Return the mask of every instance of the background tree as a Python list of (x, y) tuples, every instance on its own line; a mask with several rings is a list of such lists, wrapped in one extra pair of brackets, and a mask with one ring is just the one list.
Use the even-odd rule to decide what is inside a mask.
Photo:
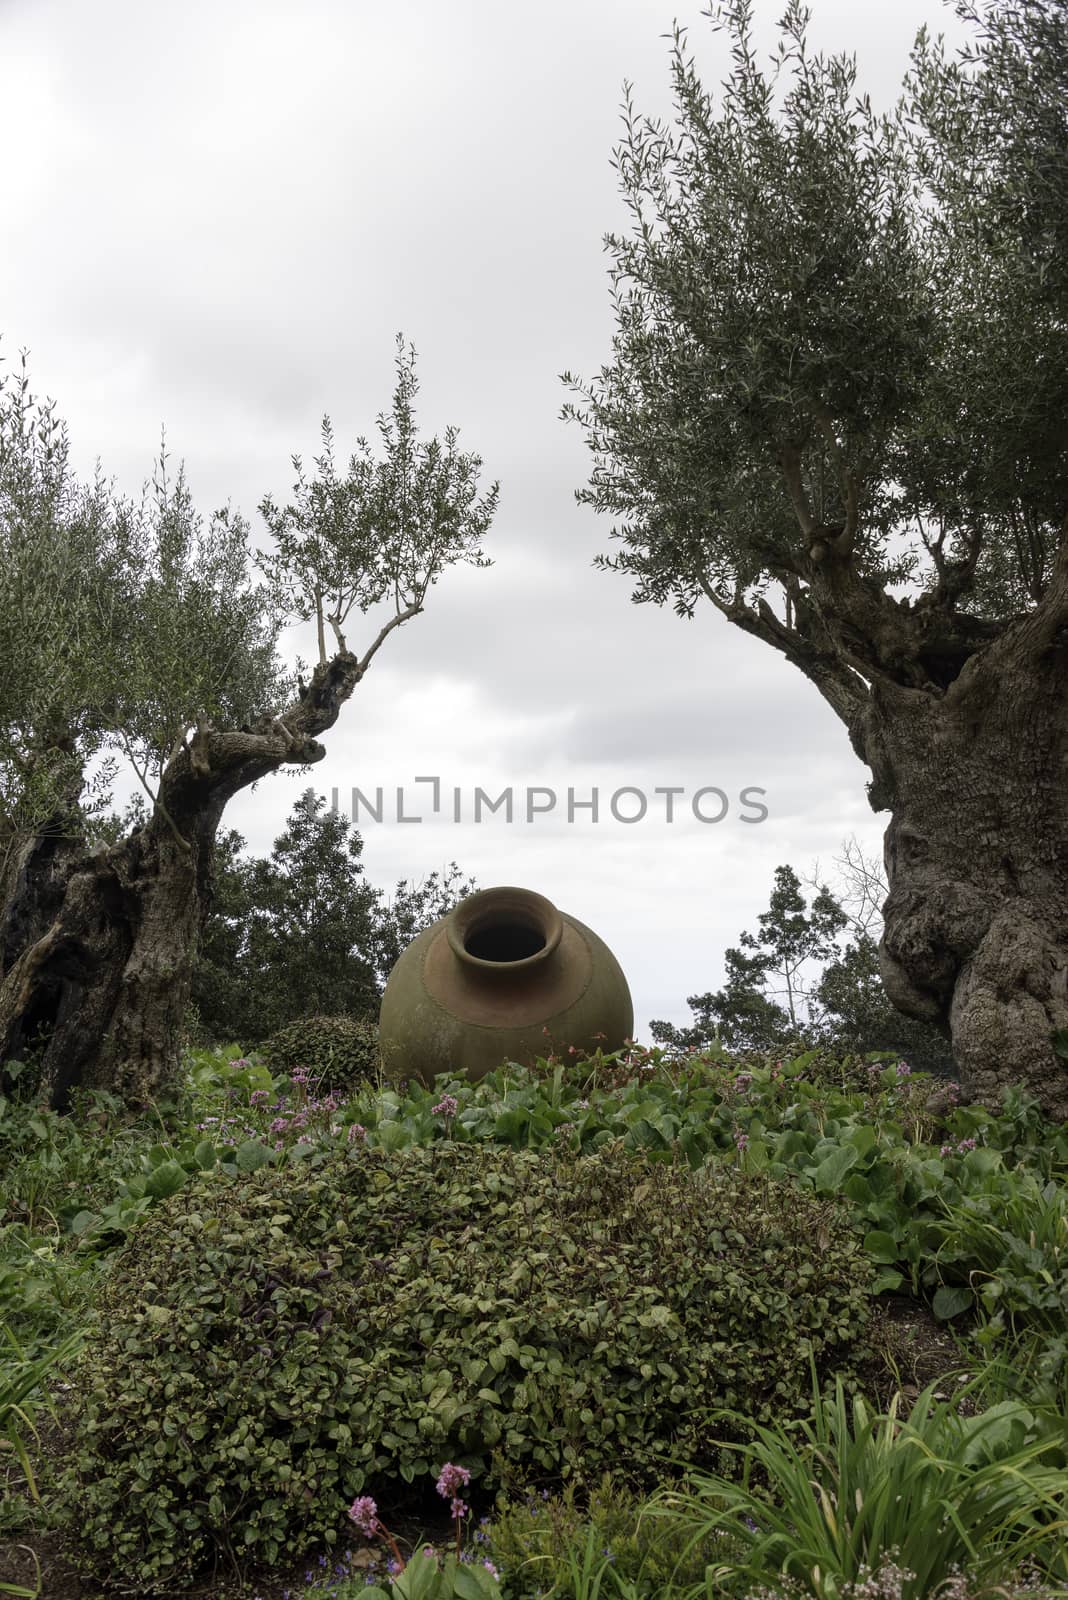
[[(486, 564), (480, 545), (496, 511), (497, 485), (479, 497), (480, 458), (458, 450), (456, 430), (425, 443), (416, 436), (414, 351), (398, 340), (394, 401), (378, 421), (379, 455), (361, 438), (345, 472), (336, 469), (329, 419), (311, 479), (296, 456), (294, 501), (280, 509), (268, 496), (260, 507), (275, 546), (254, 565), (245, 521), (227, 508), (206, 521), (196, 513), (183, 474), (170, 474), (165, 451), (139, 508), (119, 498), (100, 476), (87, 488), (70, 471), (66, 431), (51, 407), (34, 401), (25, 374), (0, 382), (0, 707), (0, 1063), (42, 1039), (43, 1085), (58, 1107), (77, 1083), (105, 1086), (134, 1104), (153, 1098), (175, 1074), (197, 934), (209, 899), (214, 840), (227, 803), (240, 790), (284, 766), (307, 767), (326, 754), (319, 737), (330, 729), (391, 631), (418, 615), (440, 574), (456, 562)], [(146, 794), (147, 819), (120, 838), (89, 845), (87, 809), (106, 796), (108, 762), (128, 761)], [(317, 624), (318, 659), (307, 680), (287, 676), (277, 646), (283, 624), (312, 618)], [(349, 645), (352, 615), (368, 619), (369, 637), (358, 651)]]
[(391, 897), (381, 896), (376, 918), (374, 951), (379, 984), (383, 990), (391, 971), (402, 953), (421, 931), (449, 913), (459, 901), (477, 890), (477, 881), (464, 875), (457, 863), (451, 862), (439, 872), (434, 871), (421, 880), (398, 880)]
[(680, 1031), (661, 1021), (653, 1021), (650, 1030), (655, 1040), (681, 1048), (701, 1048), (717, 1037), (730, 1050), (741, 1053), (768, 1051), (792, 1041), (804, 1042), (812, 1030), (813, 966), (839, 953), (835, 938), (846, 923), (846, 917), (827, 889), (820, 889), (807, 907), (796, 872), (787, 864), (777, 868), (768, 909), (758, 915), (758, 933), (741, 932), (738, 946), (725, 951), (726, 983), (721, 991), (686, 998), (695, 1015), (693, 1027)]
[(879, 965), (891, 1001), (914, 1018), (949, 1026), (960, 1076), (984, 1098), (1017, 1081), (1058, 1117), (1068, 1116), (1068, 1074), (1051, 1047), (1051, 1031), (1068, 1023), (1068, 790), (1068, 315), (1068, 0), (959, 0), (974, 41), (957, 61), (920, 32), (899, 106), (885, 117), (854, 96), (855, 62), (808, 53), (805, 8), (788, 0), (777, 57), (765, 70), (753, 50), (750, 0), (727, 0), (709, 13), (730, 44), (731, 67), (717, 98), (703, 88), (681, 32), (671, 53), (676, 115), (672, 126), (637, 117), (627, 92), (625, 139), (614, 157), (633, 226), (610, 241), (616, 326), (612, 361), (586, 386), (564, 374), (580, 398), (564, 410), (585, 428), (594, 470), (579, 499), (613, 515), (620, 551), (604, 563), (633, 577), (637, 601), (670, 602), (686, 616), (704, 601), (803, 671), (844, 723), (856, 753), (871, 769), (870, 804), (891, 814), (885, 850), (889, 886)]
[(247, 856), (243, 839), (234, 829), (220, 833), (216, 842), (214, 903), (204, 928), (193, 973), (191, 996), (202, 1034), (215, 1042), (259, 1043), (286, 1024), (310, 1014), (376, 1017), (382, 990), (394, 962), (413, 937), (476, 887), (454, 863), (421, 883), (400, 882), (391, 900), (367, 881), (362, 859), (364, 839), (343, 814), (328, 809), (325, 798), (308, 789), (298, 800), (268, 859)]
[(799, 877), (788, 865), (777, 868), (769, 908), (758, 917), (759, 933), (741, 933), (738, 946), (725, 952), (726, 982), (721, 990), (686, 998), (694, 1016), (690, 1027), (681, 1029), (660, 1020), (650, 1025), (655, 1040), (681, 1050), (701, 1050), (717, 1039), (728, 1049), (739, 1054), (762, 1054), (795, 1046), (822, 1046), (839, 1054), (895, 1050), (918, 1069), (949, 1076), (955, 1070), (946, 1038), (937, 1029), (903, 1016), (890, 1004), (878, 972), (878, 946), (872, 930), (878, 931), (879, 876), (877, 864), (867, 859), (853, 838), (836, 861), (845, 878), (841, 890), (832, 890), (815, 874), (808, 881), (814, 895), (807, 905)]
[[(835, 857), (831, 892), (846, 918), (847, 942), (823, 970), (812, 995), (818, 1011), (820, 1042), (838, 1053), (880, 1050), (897, 1051), (913, 1068), (952, 1078), (957, 1075), (946, 1029), (903, 1015), (890, 1001), (881, 977), (878, 944), (882, 926), (881, 908), (889, 890), (880, 862), (866, 856), (855, 835), (844, 841), (840, 855)], [(817, 891), (822, 885), (818, 862), (805, 883)]]

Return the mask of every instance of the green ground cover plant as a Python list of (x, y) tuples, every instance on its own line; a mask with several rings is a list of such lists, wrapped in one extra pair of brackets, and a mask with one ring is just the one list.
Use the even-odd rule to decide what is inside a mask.
[[(787, 1192), (831, 1213), (853, 1249), (865, 1290), (926, 1299), (962, 1340), (961, 1362), (972, 1375), (984, 1361), (980, 1406), (1011, 1404), (1029, 1410), (1042, 1467), (1065, 1462), (1064, 1207), (1068, 1128), (1044, 1121), (1033, 1102), (1010, 1092), (999, 1107), (959, 1104), (952, 1087), (912, 1072), (892, 1057), (838, 1059), (813, 1050), (789, 1059), (726, 1060), (718, 1050), (688, 1059), (636, 1048), (614, 1057), (550, 1056), (531, 1072), (506, 1063), (477, 1086), (442, 1078), (433, 1089), (362, 1082), (351, 1089), (330, 1089), (299, 1063), (284, 1075), (235, 1046), (191, 1053), (177, 1101), (132, 1119), (106, 1096), (89, 1096), (71, 1118), (41, 1111), (30, 1099), (0, 1101), (0, 1151), (4, 1164), (0, 1222), (0, 1312), (26, 1363), (42, 1359), (102, 1314), (140, 1317), (125, 1333), (135, 1341), (194, 1340), (185, 1306), (170, 1307), (177, 1332), (159, 1320), (162, 1300), (133, 1307), (131, 1274), (147, 1273), (157, 1242), (203, 1206), (195, 1196), (206, 1191), (220, 1220), (260, 1183), (285, 1194), (384, 1163), (524, 1159), (537, 1172), (623, 1161), (667, 1185), (647, 1223), (656, 1232), (683, 1175), (710, 1175), (717, 1182)], [(536, 1594), (535, 1572), (552, 1573), (544, 1593), (672, 1593), (648, 1543), (638, 1490), (620, 1485), (636, 1505), (629, 1532), (610, 1531), (588, 1495), (601, 1466), (617, 1471), (620, 1450), (605, 1439), (603, 1456), (573, 1475), (567, 1539), (557, 1536), (550, 1560), (542, 1533), (522, 1560), (501, 1564), (506, 1593)], [(43, 1504), (35, 1506), (22, 1465), (8, 1449), (8, 1533), (39, 1526), (58, 1515), (52, 1460), (37, 1462), (33, 1432), (19, 1429)], [(291, 1508), (283, 1494), (264, 1495), (254, 1537), (244, 1546), (246, 1507), (228, 1508), (224, 1537), (242, 1568), (288, 1549), (265, 1502), (281, 1501), (283, 1529)], [(500, 1441), (485, 1443), (479, 1494), (493, 1481), (504, 1498), (489, 1525), (516, 1528), (527, 1514), (522, 1475), (511, 1483)], [(412, 1440), (394, 1426), (393, 1464), (369, 1466), (365, 1486), (389, 1497), (409, 1493), (399, 1468)], [(810, 1404), (796, 1387), (772, 1415), (750, 1417), (793, 1438)], [(307, 1286), (299, 1274), (277, 1292), (307, 1313), (298, 1335), (306, 1340), (333, 1292), (300, 1302)], [(423, 1444), (402, 1462), (415, 1478), (441, 1458)], [(559, 1505), (553, 1468), (525, 1460)], [(534, 1411), (551, 1407), (551, 1386), (537, 1373)], [(316, 1526), (327, 1554), (339, 1517), (333, 1513)], [(442, 1237), (426, 1208), (416, 1227), (425, 1241)], [(154, 1458), (160, 1439), (142, 1439), (143, 1458)], [(411, 1393), (404, 1391), (404, 1427), (411, 1428)], [(111, 1516), (97, 1508), (98, 1533)], [(213, 1348), (227, 1342), (218, 1324)]]
[(812, 1356), (823, 1369), (847, 1364), (866, 1326), (870, 1270), (859, 1241), (833, 1204), (753, 1173), (641, 1161), (616, 1142), (587, 1157), (441, 1142), (396, 1153), (356, 1145), (310, 1157), (301, 1169), (264, 1167), (239, 1181), (209, 1170), (139, 1226), (104, 1285), (67, 1415), (73, 1443), (61, 1491), (91, 1561), (150, 1586), (215, 1555), (272, 1561), (336, 1536), (339, 1502), (372, 1483), (399, 1489), (450, 1456), (491, 1488), (493, 1451), (543, 1478), (596, 1479), (623, 1459), (632, 1477), (648, 1476), (674, 1459), (710, 1460), (710, 1413), (727, 1404), (757, 1420), (798, 1409)]

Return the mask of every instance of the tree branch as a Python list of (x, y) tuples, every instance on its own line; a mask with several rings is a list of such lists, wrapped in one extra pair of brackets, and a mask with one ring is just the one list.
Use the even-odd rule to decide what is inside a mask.
[(782, 623), (765, 600), (759, 599), (756, 610), (744, 603), (739, 592), (729, 602), (722, 599), (703, 575), (699, 580), (703, 591), (721, 613), (736, 626), (776, 648), (812, 682), (849, 730), (856, 728), (869, 702), (870, 692), (864, 680), (833, 651), (821, 649), (816, 642), (805, 638), (796, 627), (790, 628)]
[(811, 546), (820, 531), (812, 511), (803, 480), (800, 451), (795, 446), (781, 446), (779, 453), (785, 484), (799, 524), (807, 545)]
[(845, 519), (842, 531), (831, 541), (837, 553), (845, 559), (852, 554), (855, 544), (859, 520), (859, 485), (855, 474), (849, 470), (844, 454), (835, 436), (832, 416), (821, 406), (813, 406), (813, 412), (825, 442), (837, 475), (844, 509)]
[(423, 607), (421, 601), (412, 603), (396, 614), (380, 631), (361, 660), (360, 665), (361, 676), (367, 669), (372, 659), (391, 632), (396, 628), (422, 611)]

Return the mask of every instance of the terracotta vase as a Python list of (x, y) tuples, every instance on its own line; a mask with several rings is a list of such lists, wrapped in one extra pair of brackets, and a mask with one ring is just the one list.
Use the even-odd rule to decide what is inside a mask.
[(464, 1074), (475, 1082), (507, 1059), (531, 1066), (536, 1057), (575, 1048), (617, 1050), (633, 1032), (633, 1008), (627, 982), (615, 957), (596, 933), (540, 895), (517, 887), (496, 887), (471, 895), (414, 940), (391, 971), (381, 1005), (380, 1042), (385, 1075), (394, 1081), (416, 1078), (428, 1084), (440, 1073)]

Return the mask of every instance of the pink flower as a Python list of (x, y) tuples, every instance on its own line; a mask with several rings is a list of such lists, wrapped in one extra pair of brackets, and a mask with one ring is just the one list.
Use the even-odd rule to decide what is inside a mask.
[(450, 1505), (451, 1514), (454, 1518), (459, 1519), (467, 1515), (470, 1508), (461, 1498), (452, 1498)]
[(365, 1127), (358, 1123), (354, 1123), (349, 1126), (347, 1138), (348, 1142), (352, 1142), (357, 1139), (366, 1139), (367, 1135)]
[(458, 1110), (458, 1100), (450, 1094), (444, 1094), (440, 1102), (431, 1108), (433, 1115), (441, 1115), (447, 1118), (451, 1118), (455, 1116)]
[(470, 1482), (470, 1473), (468, 1469), (449, 1462), (444, 1465), (436, 1485), (437, 1491), (443, 1498), (454, 1499), (460, 1490), (468, 1486)]
[(487, 1558), (483, 1558), (482, 1565), (490, 1573), (493, 1578), (498, 1579), (500, 1575), (498, 1570), (491, 1560)]
[(379, 1527), (376, 1502), (369, 1496), (362, 1496), (355, 1499), (349, 1510), (349, 1515), (351, 1519), (366, 1537), (373, 1538)]

